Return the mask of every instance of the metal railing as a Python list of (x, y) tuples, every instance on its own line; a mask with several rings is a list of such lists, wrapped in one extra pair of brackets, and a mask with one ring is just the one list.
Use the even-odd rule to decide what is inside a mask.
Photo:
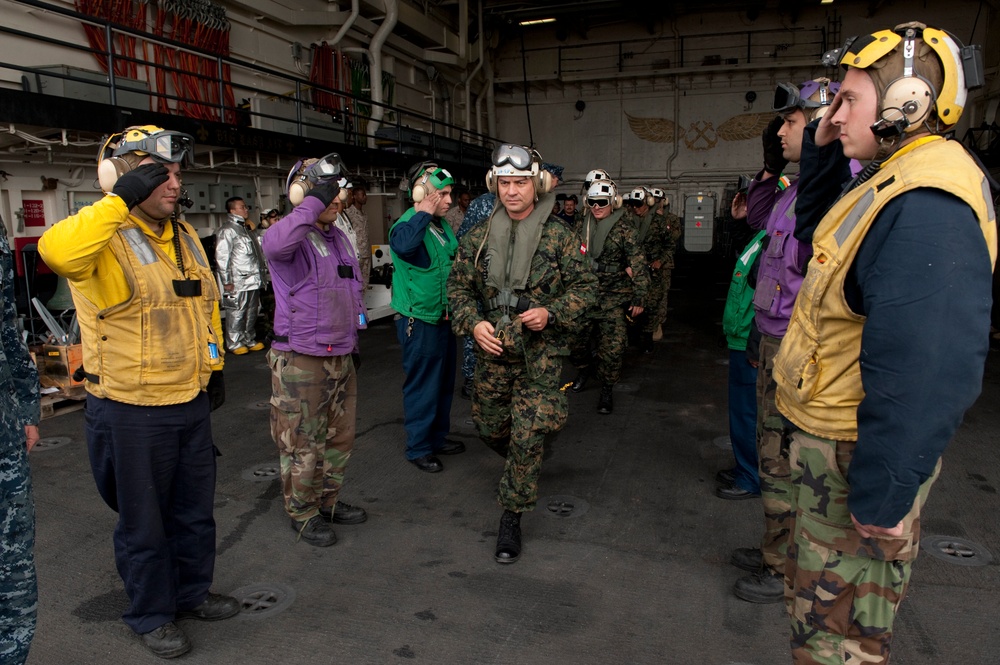
[[(102, 21), (59, 6), (33, 0), (12, 0), (79, 23), (100, 27), (104, 34), (104, 49), (67, 41), (0, 25), (0, 34), (54, 46), (52, 57), (57, 62), (69, 60), (60, 56), (60, 49), (95, 55), (94, 65), (103, 56), (108, 71), (79, 69), (62, 65), (42, 66), (0, 60), (0, 68), (21, 72), (23, 89), (44, 94), (46, 86), (56, 80), (75, 84), (74, 89), (96, 97), (95, 101), (132, 108), (146, 99), (148, 110), (227, 124), (365, 148), (373, 142), (377, 149), (480, 167), (488, 161), (491, 148), (501, 140), (394, 105), (381, 104), (347, 91), (328, 88), (290, 74), (228, 56), (218, 55), (142, 31)], [(150, 58), (129, 55), (114, 47), (124, 39), (135, 39), (161, 53), (164, 49), (212, 64), (195, 71)], [(308, 98), (314, 90), (336, 100), (337, 111), (317, 106)], [(135, 79), (115, 75), (115, 64), (124, 62), (141, 75)], [(218, 91), (207, 99), (192, 95), (188, 92), (195, 83)], [(384, 109), (383, 121), (378, 129), (370, 126), (371, 109), (378, 106)], [(180, 77), (191, 85), (186, 86), (173, 83)], [(10, 59), (16, 49), (3, 49)], [(132, 49), (139, 55), (148, 49)], [(233, 79), (252, 81), (253, 86)]]
[[(830, 45), (827, 30), (820, 28), (791, 28), (784, 29), (724, 32), (700, 35), (659, 36), (645, 39), (608, 41), (589, 41), (579, 44), (557, 46), (557, 68), (555, 75), (562, 81), (585, 80), (670, 73), (680, 70), (697, 71), (703, 68), (721, 70), (732, 67), (764, 68), (795, 61), (817, 62)], [(504, 79), (512, 82), (521, 79), (520, 64)], [(553, 51), (553, 47), (525, 49), (525, 58), (534, 53)]]

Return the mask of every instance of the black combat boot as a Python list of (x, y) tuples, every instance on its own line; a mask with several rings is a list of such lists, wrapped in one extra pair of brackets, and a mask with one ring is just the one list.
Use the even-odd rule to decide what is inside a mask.
[(521, 534), (520, 525), (521, 513), (505, 510), (501, 518), (495, 553), (495, 559), (498, 563), (507, 564), (516, 562), (519, 558), (521, 551)]
[(601, 389), (598, 406), (598, 414), (611, 414), (613, 409), (613, 398), (612, 393), (613, 389), (613, 385), (603, 385)]
[(653, 333), (644, 331), (640, 333), (640, 348), (643, 354), (648, 355), (653, 354), (654, 350)]
[(571, 386), (572, 392), (577, 393), (581, 392), (584, 388), (589, 378), (589, 372), (587, 368), (579, 370), (579, 371)]

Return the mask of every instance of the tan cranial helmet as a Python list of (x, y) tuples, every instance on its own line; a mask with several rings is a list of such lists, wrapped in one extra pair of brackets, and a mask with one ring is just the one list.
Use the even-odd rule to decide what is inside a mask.
[(960, 45), (955, 38), (942, 30), (928, 27), (922, 23), (912, 22), (899, 25), (892, 30), (883, 30), (853, 39), (845, 47), (839, 64), (845, 69), (854, 68), (866, 71), (875, 85), (879, 98), (878, 120), (872, 128), (877, 137), (886, 138), (912, 133), (923, 127), (933, 133), (940, 133), (953, 127), (960, 118), (967, 99), (968, 83), (964, 62), (968, 59), (975, 69), (974, 52)]

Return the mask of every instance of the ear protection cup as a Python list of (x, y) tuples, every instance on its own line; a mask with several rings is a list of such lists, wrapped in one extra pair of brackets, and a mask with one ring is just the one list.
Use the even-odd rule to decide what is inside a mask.
[(623, 205), (623, 199), (620, 195), (616, 195), (612, 202), (613, 210), (619, 210)]
[(300, 205), (311, 188), (311, 184), (304, 178), (298, 178), (288, 187), (288, 199), (292, 206)]
[(935, 100), (935, 94), (930, 83), (922, 77), (914, 75), (897, 79), (887, 87), (883, 96), (883, 109), (881, 119), (875, 124), (881, 127), (886, 125), (900, 127), (906, 133), (914, 131), (922, 125)]
[(490, 193), (495, 194), (497, 193), (497, 184), (494, 175), (492, 167), (491, 169), (487, 171), (485, 178), (487, 189)]
[[(309, 180), (304, 177), (300, 177), (289, 186), (287, 195), (289, 201), (292, 206), (297, 206), (302, 203), (306, 195), (312, 189), (313, 185)], [(341, 188), (338, 193), (337, 199), (345, 204), (349, 195), (346, 188)]]
[(645, 202), (646, 206), (651, 207), (655, 204), (656, 200), (652, 195), (647, 194), (645, 198)]
[(429, 194), (428, 183), (430, 175), (430, 167), (424, 170), (418, 182), (413, 185), (411, 189), (411, 197), (415, 203), (420, 203)]
[(102, 190), (107, 193), (112, 191), (118, 179), (123, 175), (131, 170), (131, 168), (127, 161), (119, 157), (111, 157), (101, 160), (98, 166), (98, 180)]
[(552, 191), (555, 185), (554, 183), (552, 174), (547, 171), (539, 169), (539, 175), (535, 178), (536, 195), (539, 196), (546, 194)]

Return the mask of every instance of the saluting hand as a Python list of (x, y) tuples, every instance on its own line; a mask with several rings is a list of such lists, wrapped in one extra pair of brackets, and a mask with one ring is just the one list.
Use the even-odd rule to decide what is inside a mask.
[(840, 130), (838, 126), (833, 124), (832, 119), (838, 111), (843, 103), (843, 98), (839, 91), (826, 113), (821, 118), (817, 129), (815, 133), (815, 142), (817, 146), (825, 146), (840, 138)]
[(437, 208), (437, 206), (442, 196), (440, 190), (431, 187), (430, 190), (421, 201), (414, 204), (415, 211), (428, 213), (433, 216)]

